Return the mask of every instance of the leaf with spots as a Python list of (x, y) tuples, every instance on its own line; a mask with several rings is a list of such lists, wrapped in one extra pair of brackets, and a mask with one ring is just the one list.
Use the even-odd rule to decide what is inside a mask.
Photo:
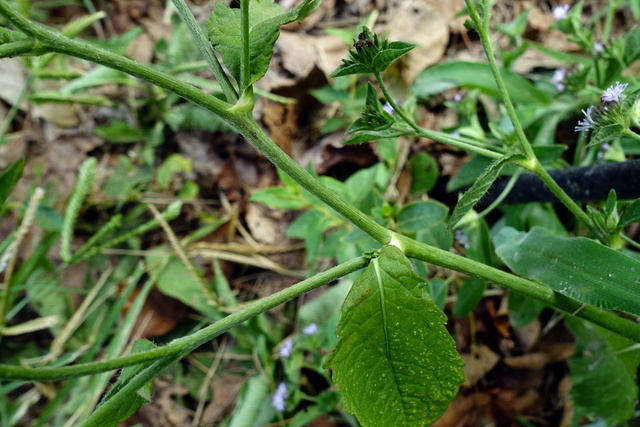
[(455, 343), (444, 326), (447, 319), (427, 293), (425, 281), (414, 272), (409, 261), (397, 247), (386, 246), (370, 264), (361, 277), (355, 282), (342, 307), (342, 316), (337, 328), (339, 341), (324, 366), (333, 370), (333, 378), (343, 398), (346, 410), (356, 415), (364, 426), (425, 426), (437, 420), (456, 396), (460, 384), (464, 379), (462, 368), (463, 362), (455, 350)]

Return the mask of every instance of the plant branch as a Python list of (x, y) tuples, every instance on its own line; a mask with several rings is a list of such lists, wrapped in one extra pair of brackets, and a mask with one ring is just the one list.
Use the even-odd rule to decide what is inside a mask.
[(504, 157), (499, 153), (451, 138), (439, 132), (428, 130), (418, 126), (412, 118), (408, 116), (404, 110), (397, 104), (388, 91), (380, 73), (375, 73), (374, 75), (381, 89), (386, 100), (400, 118), (418, 133), (419, 136), (429, 138), (440, 143), (449, 145), (490, 158), (497, 159)]
[(183, 0), (172, 0), (181, 17), (191, 32), (201, 52), (209, 65), (209, 67), (222, 89), (228, 102), (234, 104), (238, 99), (238, 94), (213, 51), (211, 45), (186, 4)]
[(36, 45), (35, 41), (31, 39), (26, 40), (20, 40), (2, 44), (0, 46), (0, 58), (13, 57), (22, 55), (32, 53)]
[(47, 381), (63, 379), (109, 371), (132, 365), (163, 359), (171, 359), (184, 357), (196, 348), (236, 326), (268, 310), (319, 287), (367, 266), (370, 260), (365, 257), (359, 257), (330, 269), (256, 302), (218, 321), (211, 325), (185, 337), (177, 339), (163, 347), (143, 353), (138, 353), (107, 361), (82, 364), (71, 366), (55, 368), (29, 368), (0, 364), (0, 380), (12, 380)]

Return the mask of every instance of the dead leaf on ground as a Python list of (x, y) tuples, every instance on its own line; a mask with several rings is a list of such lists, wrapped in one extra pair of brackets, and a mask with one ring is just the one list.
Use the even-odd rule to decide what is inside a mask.
[(481, 345), (477, 347), (477, 351), (475, 355), (469, 353), (461, 354), (461, 357), (465, 363), (463, 369), (465, 376), (465, 380), (462, 385), (464, 387), (470, 387), (483, 377), (494, 368), (500, 359), (500, 356), (491, 350), (488, 346)]
[(407, 54), (402, 60), (402, 74), (407, 85), (411, 84), (417, 75), (429, 65), (436, 63), (441, 59), (449, 40), (449, 29), (447, 25), (447, 21), (436, 8), (425, 0), (402, 1), (395, 0), (392, 7), (390, 19), (385, 29), (389, 34), (389, 40), (394, 41), (398, 40), (417, 44), (418, 46)]

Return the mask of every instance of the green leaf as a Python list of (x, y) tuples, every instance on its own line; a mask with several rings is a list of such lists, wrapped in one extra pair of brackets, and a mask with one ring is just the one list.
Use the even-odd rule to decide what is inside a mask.
[[(248, 84), (253, 84), (266, 74), (273, 53), (273, 47), (280, 33), (280, 27), (295, 20), (302, 20), (320, 5), (320, 0), (306, 0), (293, 10), (286, 12), (271, 0), (252, 0), (249, 5), (249, 71), (250, 75)], [(240, 44), (241, 30), (240, 9), (232, 9), (223, 2), (219, 1), (210, 17), (207, 25), (210, 40), (214, 49), (219, 52), (226, 66), (238, 83), (240, 79), (241, 46)]]
[[(160, 272), (157, 281), (157, 287), (159, 291), (182, 302), (205, 316), (217, 318), (219, 315), (218, 310), (208, 302), (209, 296), (204, 294), (205, 292), (198, 283), (182, 262), (175, 258), (171, 258)], [(147, 256), (147, 263), (153, 266), (158, 259), (153, 253)]]
[(239, 398), (229, 424), (229, 427), (239, 427), (260, 426), (268, 423), (273, 413), (273, 409), (270, 407), (268, 386), (260, 376), (253, 376), (245, 384)]
[(605, 143), (613, 139), (623, 136), (626, 129), (622, 124), (618, 123), (613, 123), (606, 125), (597, 127), (593, 133), (590, 140), (589, 144), (586, 146), (590, 147), (596, 145)]
[(35, 103), (76, 103), (89, 105), (106, 106), (112, 106), (113, 104), (108, 98), (100, 95), (80, 94), (65, 94), (55, 91), (42, 91), (32, 94), (27, 98)]
[[(118, 422), (126, 420), (136, 412), (142, 406), (150, 402), (152, 397), (153, 387), (151, 380), (137, 391), (127, 402), (127, 404), (119, 407), (117, 413), (112, 414), (111, 421), (95, 427), (112, 427), (117, 426)], [(99, 407), (105, 403), (122, 388), (134, 377), (140, 372), (151, 364), (151, 362), (126, 367), (123, 369), (115, 385), (109, 391), (101, 402)], [(149, 340), (139, 339), (135, 341), (130, 354), (142, 353), (158, 348)]]
[(379, 100), (377, 92), (373, 85), (369, 82), (367, 85), (367, 94), (366, 103), (361, 117), (356, 120), (346, 131), (347, 134), (362, 131), (382, 131), (390, 128), (396, 120), (390, 114), (383, 110), (382, 105)]
[(192, 169), (192, 159), (181, 156), (180, 154), (174, 153), (169, 156), (156, 170), (156, 180), (163, 190), (168, 190), (172, 179), (176, 173), (190, 172)]
[(400, 211), (398, 217), (398, 228), (403, 233), (415, 233), (435, 225), (445, 219), (448, 213), (448, 208), (440, 203), (429, 201), (419, 201), (421, 202), (412, 203), (405, 205)]
[(437, 162), (433, 156), (431, 156), (424, 152), (418, 152), (408, 160), (411, 168), (412, 177), (411, 188), (410, 192), (413, 194), (419, 193), (420, 194), (431, 191), (435, 185), (439, 176), (439, 171)]
[(380, 73), (386, 70), (388, 66), (400, 57), (414, 48), (415, 44), (403, 42), (393, 42), (389, 43), (386, 38), (379, 39), (377, 35), (372, 33), (366, 26), (362, 30), (354, 41), (354, 49), (350, 50), (348, 58), (341, 60), (344, 62), (329, 76), (332, 78), (354, 74), (369, 74)]
[(521, 328), (527, 325), (539, 317), (540, 314), (546, 306), (544, 303), (526, 296), (524, 294), (517, 292), (510, 292), (508, 301), (509, 313), (508, 313), (510, 322), (514, 328)]
[(18, 159), (12, 163), (0, 173), (0, 211), (3, 206), (6, 200), (11, 193), (15, 185), (19, 179), (22, 173), (25, 163), (24, 159)]
[(584, 237), (561, 238), (540, 227), (535, 227), (527, 233), (521, 232), (509, 227), (504, 227), (495, 238), (496, 253), (510, 269), (518, 274), (541, 283), (560, 293), (576, 299), (584, 303), (603, 308), (618, 310), (640, 315), (640, 262), (610, 248)]
[(461, 318), (466, 316), (474, 310), (482, 298), (483, 294), (487, 287), (487, 283), (485, 281), (475, 278), (467, 278), (461, 288), (458, 289), (457, 296), (453, 309), (453, 315), (458, 318)]
[(519, 158), (523, 158), (523, 155), (508, 155), (492, 162), (482, 175), (480, 175), (470, 189), (464, 194), (455, 207), (448, 224), (448, 230), (453, 230), (457, 224), (478, 202), (487, 192), (498, 177), (503, 167), (507, 164)]
[(133, 143), (145, 140), (145, 132), (138, 127), (132, 126), (122, 121), (118, 120), (107, 126), (96, 126), (95, 133), (112, 143)]
[(339, 342), (323, 366), (333, 370), (333, 379), (344, 400), (346, 410), (355, 414), (364, 426), (425, 426), (438, 419), (454, 398), (464, 377), (461, 367), (463, 362), (455, 350), (455, 344), (444, 326), (447, 318), (437, 307), (426, 291), (425, 281), (415, 274), (409, 261), (397, 247), (385, 246), (352, 287), (344, 303), (342, 316), (337, 328)]
[[(618, 227), (625, 227), (637, 222), (640, 222), (640, 199), (637, 199), (627, 206), (622, 214), (618, 223)], [(2, 188), (1, 184), (0, 188)]]
[(603, 417), (607, 425), (617, 425), (633, 417), (635, 404), (638, 396), (638, 389), (635, 379), (640, 358), (640, 349), (628, 351), (635, 343), (601, 328), (593, 324), (577, 318), (567, 318), (565, 322), (567, 326), (576, 337), (576, 355), (569, 359), (572, 384), (570, 395), (577, 414), (591, 418)]
[[(416, 79), (411, 88), (411, 93), (422, 98), (427, 98), (434, 94), (450, 89), (461, 87), (472, 89), (477, 89), (497, 99), (502, 99), (488, 64), (461, 61), (435, 65), (424, 70)], [(502, 69), (501, 74), (510, 97), (515, 103), (530, 104), (534, 102), (538, 104), (548, 105), (551, 101), (548, 95), (533, 85), (526, 79), (512, 72)]]

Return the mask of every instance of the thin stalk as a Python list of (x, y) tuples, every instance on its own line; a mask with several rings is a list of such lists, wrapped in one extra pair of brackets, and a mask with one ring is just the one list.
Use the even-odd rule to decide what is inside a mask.
[(488, 27), (490, 16), (490, 2), (485, 1), (484, 16), (484, 21), (481, 20), (476, 10), (475, 6), (471, 0), (465, 0), (468, 7), (470, 16), (477, 27), (481, 42), (486, 55), (495, 80), (511, 121), (524, 153), (528, 159), (534, 159), (536, 158), (531, 145), (524, 132), (503, 80), (493, 52)]
[(21, 55), (29, 53), (33, 51), (37, 43), (32, 40), (20, 40), (0, 45), (0, 58), (20, 56)]
[(194, 349), (238, 325), (279, 305), (335, 280), (367, 266), (370, 260), (365, 257), (360, 257), (346, 262), (256, 302), (190, 335), (175, 340), (160, 348), (107, 361), (82, 364), (56, 368), (29, 368), (0, 364), (0, 380), (8, 380), (13, 379), (35, 381), (49, 381), (75, 377), (109, 371), (137, 364), (169, 358), (182, 357), (188, 354)]
[(183, 0), (172, 0), (181, 17), (191, 32), (201, 52), (209, 65), (209, 67), (223, 91), (228, 102), (232, 104), (238, 101), (238, 94), (221, 65), (204, 33), (186, 4)]
[(241, 27), (241, 34), (240, 38), (241, 42), (241, 52), (240, 75), (240, 91), (242, 94), (249, 85), (250, 61), (249, 38), (249, 0), (241, 0), (240, 5)]
[(395, 113), (421, 136), (432, 139), (438, 142), (449, 145), (471, 152), (491, 158), (496, 159), (504, 157), (499, 153), (470, 144), (445, 136), (437, 132), (425, 129), (417, 125), (395, 101), (389, 93), (380, 73), (373, 73), (384, 95), (386, 100), (393, 109)]

